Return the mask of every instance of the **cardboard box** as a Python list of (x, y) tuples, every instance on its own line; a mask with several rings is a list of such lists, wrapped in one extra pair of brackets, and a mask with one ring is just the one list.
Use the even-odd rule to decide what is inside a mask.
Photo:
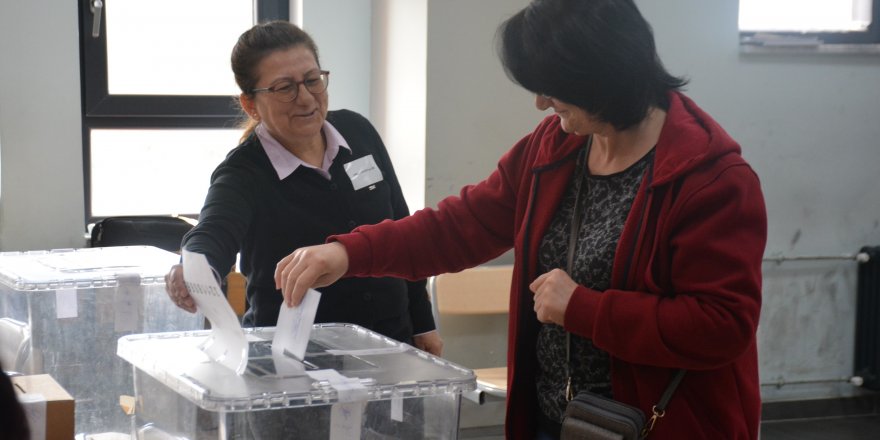
[(41, 432), (45, 433), (45, 440), (69, 440), (74, 438), (74, 398), (48, 374), (36, 375), (11, 377), (13, 385), (27, 413), (31, 428), (32, 438), (37, 438)]

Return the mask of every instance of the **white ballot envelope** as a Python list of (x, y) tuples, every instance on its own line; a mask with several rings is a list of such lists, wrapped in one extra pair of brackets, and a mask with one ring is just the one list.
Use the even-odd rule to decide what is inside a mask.
[(211, 335), (200, 348), (213, 360), (241, 375), (245, 370), (248, 360), (248, 343), (237, 317), (226, 299), (210, 266), (204, 255), (198, 253), (182, 250), (185, 283), (198, 308), (211, 323)]
[(321, 293), (313, 289), (309, 289), (298, 307), (288, 307), (284, 302), (281, 307), (272, 344), (273, 357), (287, 355), (291, 356), (300, 361), (304, 359), (305, 354), (320, 298)]

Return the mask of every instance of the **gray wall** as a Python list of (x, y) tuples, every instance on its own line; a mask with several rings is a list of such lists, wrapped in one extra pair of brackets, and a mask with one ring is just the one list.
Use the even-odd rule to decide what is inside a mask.
[[(666, 0), (662, 2), (639, 0), (639, 6), (653, 27), (661, 57), (671, 72), (692, 78), (687, 92), (741, 143), (745, 155), (761, 178), (769, 216), (768, 256), (855, 254), (862, 245), (880, 245), (880, 193), (877, 182), (880, 159), (880, 57), (873, 55), (797, 55), (739, 54), (737, 39), (737, 1)], [(759, 329), (759, 350), (764, 399), (778, 399), (847, 395), (855, 390), (844, 382), (794, 383), (846, 378), (852, 374), (856, 272), (856, 262), (831, 260), (815, 262), (764, 263), (764, 301)], [(782, 381), (790, 383), (779, 388), (770, 384)]]
[(504, 73), (495, 51), (495, 34), (498, 24), (529, 3), (525, 0), (445, 0), (428, 2), (427, 112), (426, 145), (426, 206), (433, 206), (447, 195), (456, 194), (462, 186), (481, 180), (494, 170), (497, 160), (518, 140), (534, 127), (545, 116), (535, 108), (533, 96), (509, 81)]
[(877, 122), (880, 109), (880, 57), (873, 55), (779, 55), (739, 54), (736, 29), (737, 1), (707, 2), (696, 0), (670, 0), (655, 2), (642, 0), (638, 2), (648, 20), (653, 24), (660, 54), (671, 72), (691, 77), (689, 93), (742, 144), (746, 156), (762, 178), (770, 219), (768, 254), (827, 254), (852, 253), (862, 245), (880, 242), (880, 194), (877, 190), (877, 165), (880, 161), (880, 126)]
[(0, 179), (0, 251), (80, 247), (84, 245), (83, 206), (82, 149), (80, 120), (79, 51), (76, 1), (45, 0), (30, 2), (0, 2), (0, 137)]
[(302, 4), (302, 24), (319, 46), (319, 54), (322, 68), (331, 71), (330, 79), (329, 108), (334, 109), (344, 108), (355, 111), (369, 118), (370, 113), (371, 55), (371, 13), (370, 0), (299, 0)]
[[(742, 143), (745, 155), (761, 176), (770, 215), (767, 255), (851, 254), (864, 244), (880, 244), (880, 194), (875, 183), (880, 155), (880, 126), (875, 115), (880, 114), (880, 60), (877, 56), (740, 55), (737, 46), (735, 1), (668, 0), (661, 2), (637, 1), (654, 27), (660, 53), (671, 72), (691, 77), (688, 93)], [(61, 0), (43, 0), (36, 2), (1, 2), (0, 7), (0, 188), (0, 251), (83, 246), (83, 205), (76, 4)], [(428, 2), (426, 154), (426, 204), (431, 204), (490, 173), (499, 157), (543, 116), (533, 106), (532, 97), (506, 80), (494, 52), (494, 26), (524, 4), (526, 0), (448, 0)], [(765, 300), (759, 334), (763, 382), (830, 379), (851, 375), (855, 262), (765, 263)], [(765, 388), (765, 398), (830, 396), (852, 392), (848, 385), (830, 383)], [(371, 107), (354, 97), (351, 106), (366, 114)], [(338, 69), (334, 67), (334, 90), (339, 90)], [(323, 63), (338, 63), (328, 52)]]

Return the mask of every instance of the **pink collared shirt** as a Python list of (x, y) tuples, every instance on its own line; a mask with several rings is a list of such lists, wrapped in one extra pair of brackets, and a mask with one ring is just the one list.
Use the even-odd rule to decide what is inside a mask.
[(326, 147), (322, 167), (318, 168), (306, 163), (282, 146), (268, 131), (261, 122), (254, 130), (272, 164), (280, 180), (282, 180), (291, 174), (300, 166), (312, 168), (327, 180), (331, 180), (329, 169), (338, 154), (340, 147), (352, 151), (347, 142), (334, 126), (325, 120), (323, 124), (322, 131), (326, 140)]

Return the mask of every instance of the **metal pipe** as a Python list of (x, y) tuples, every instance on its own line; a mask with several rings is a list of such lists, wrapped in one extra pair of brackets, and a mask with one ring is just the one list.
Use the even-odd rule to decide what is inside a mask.
[(869, 254), (862, 252), (854, 255), (853, 254), (831, 255), (815, 255), (793, 256), (765, 256), (763, 259), (764, 262), (772, 262), (781, 263), (785, 261), (810, 261), (833, 260), (854, 260), (860, 263), (867, 263), (870, 259)]
[(760, 383), (762, 387), (774, 387), (779, 389), (787, 385), (821, 384), (826, 383), (849, 383), (855, 386), (859, 387), (863, 385), (864, 379), (860, 376), (844, 377), (828, 379), (810, 379), (788, 380), (781, 376), (773, 382)]

